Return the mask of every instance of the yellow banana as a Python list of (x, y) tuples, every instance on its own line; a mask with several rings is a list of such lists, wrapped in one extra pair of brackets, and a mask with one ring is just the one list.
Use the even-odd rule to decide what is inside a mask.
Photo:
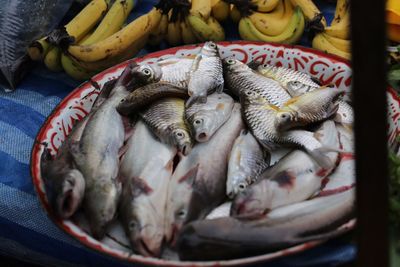
[(74, 79), (79, 81), (83, 81), (88, 79), (97, 73), (94, 71), (89, 71), (83, 68), (74, 62), (73, 61), (73, 60), (63, 53), (62, 52), (61, 59), (61, 63), (63, 68), (66, 73)]
[(325, 28), (324, 33), (328, 35), (342, 39), (344, 39), (348, 40), (349, 38), (350, 18), (350, 13), (351, 12), (347, 11), (340, 21), (337, 23), (333, 25), (329, 26)]
[(193, 28), (190, 23), (187, 16), (186, 18), (185, 16), (185, 21), (186, 25), (190, 28), (193, 34), (197, 40), (197, 41), (202, 42), (208, 41), (207, 40), (207, 39), (201, 35), (195, 30)]
[(191, 5), (190, 14), (193, 15), (198, 16), (206, 20), (210, 17), (211, 9), (211, 0), (193, 0), (191, 1)]
[(229, 16), (230, 10), (230, 4), (222, 0), (212, 0), (211, 7), (212, 5), (212, 16), (216, 19), (221, 22), (226, 20)]
[(243, 40), (255, 41), (259, 41), (259, 40), (252, 32), (247, 25), (246, 21), (244, 19), (240, 19), (238, 27), (238, 31), (240, 36)]
[(351, 43), (351, 41), (343, 39), (342, 39), (335, 37), (322, 33), (327, 40), (329, 42), (334, 46), (340, 50), (344, 52), (350, 53)]
[(138, 39), (149, 34), (159, 23), (162, 15), (159, 9), (153, 8), (150, 12), (139, 17), (130, 23), (124, 28), (105, 39), (91, 45), (73, 45), (68, 48), (69, 54), (80, 61), (94, 62), (113, 57), (120, 54), (121, 51), (126, 51), (127, 48)]
[(251, 2), (257, 6), (257, 11), (262, 12), (269, 12), (275, 9), (279, 3), (281, 1), (279, 0), (251, 0)]
[(350, 53), (345, 52), (337, 48), (327, 40), (323, 34), (317, 34), (314, 38), (312, 42), (312, 47), (319, 50), (342, 57), (348, 59), (352, 58), (351, 57)]
[(231, 18), (233, 22), (238, 23), (240, 21), (241, 17), (240, 11), (239, 11), (235, 5), (231, 5), (230, 8), (230, 18)]
[(182, 36), (182, 40), (184, 44), (192, 44), (197, 42), (197, 39), (192, 30), (190, 26), (186, 24), (186, 23), (183, 19), (180, 23)]
[(336, 6), (335, 13), (334, 17), (331, 23), (331, 26), (336, 24), (340, 22), (340, 21), (343, 17), (348, 12), (349, 6), (349, 0), (337, 0)]
[(300, 18), (300, 20), (297, 27), (296, 28), (292, 36), (283, 43), (290, 44), (294, 44), (298, 43), (301, 39), (303, 35), (305, 28), (305, 18), (302, 12), (299, 13), (301, 13)]
[(163, 14), (159, 23), (157, 27), (155, 27), (155, 29), (149, 36), (148, 43), (153, 46), (155, 46), (159, 45), (166, 36), (168, 31), (167, 32), (168, 26), (168, 14)]
[(211, 17), (206, 21), (205, 21), (201, 18), (197, 16), (192, 15), (188, 15), (187, 20), (191, 27), (193, 31), (196, 35), (200, 36), (201, 40), (204, 40), (219, 41), (223, 40), (225, 36), (223, 29), (221, 26), (218, 22), (218, 21)]
[(207, 19), (207, 24), (213, 31), (213, 37), (209, 40), (216, 41), (221, 41), (225, 40), (225, 33), (224, 29), (220, 24), (214, 17), (210, 16), (208, 20)]
[(247, 27), (250, 32), (260, 41), (280, 43), (288, 43), (293, 42), (294, 35), (298, 35), (300, 31), (305, 30), (301, 28), (303, 15), (300, 8), (296, 7), (289, 23), (286, 28), (281, 34), (273, 36), (266, 35), (259, 31), (254, 25), (250, 19), (245, 17), (241, 19), (241, 23), (243, 23), (243, 27)]
[(307, 20), (308, 21), (312, 23), (313, 22), (318, 22), (320, 21), (325, 28), (326, 26), (326, 21), (318, 7), (316, 6), (312, 0), (291, 0), (293, 5), (294, 6), (298, 6), (301, 8), (304, 15)]
[(50, 47), (50, 45), (46, 40), (47, 36), (35, 41), (34, 41), (29, 45), (28, 49), (28, 53), (29, 55), (32, 60), (37, 61), (43, 60), (48, 51)]
[(86, 45), (93, 44), (99, 41), (103, 40), (116, 32), (120, 30), (127, 18), (134, 6), (134, 0), (118, 0), (114, 2), (114, 3), (106, 14), (101, 22), (93, 33), (84, 41), (80, 42), (81, 45)]
[(168, 23), (168, 33), (166, 37), (166, 39), (169, 45), (174, 46), (180, 45), (182, 43), (181, 28), (180, 23), (178, 20), (174, 22), (170, 21)]
[(293, 14), (293, 7), (290, 0), (282, 0), (274, 11), (269, 13), (265, 13), (255, 12), (248, 16), (254, 25), (258, 30), (264, 34), (269, 35), (278, 35), (282, 33), (288, 24)]
[(61, 49), (58, 47), (54, 47), (54, 46), (50, 48), (44, 59), (44, 63), (46, 67), (50, 70), (54, 72), (57, 72), (62, 71), (61, 58)]

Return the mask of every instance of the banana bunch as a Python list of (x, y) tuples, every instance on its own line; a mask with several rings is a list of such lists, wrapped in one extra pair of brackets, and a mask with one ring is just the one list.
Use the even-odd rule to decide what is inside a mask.
[(223, 28), (220, 23), (229, 17), (230, 5), (226, 2), (222, 0), (161, 0), (165, 11), (154, 33), (150, 34), (149, 40), (149, 44), (155, 46), (160, 45), (164, 39), (170, 46), (176, 46), (182, 44), (191, 44), (210, 40), (215, 41), (221, 41), (225, 39), (225, 33)]
[(291, 0), (283, 0), (261, 1), (251, 0), (249, 4), (242, 4), (245, 2), (237, 2), (231, 10), (231, 17), (238, 15), (233, 15), (236, 7), (240, 14), (238, 29), (241, 38), (245, 40), (270, 42), (288, 44), (296, 44), (301, 38), (305, 28), (305, 17), (300, 7), (297, 7), (292, 4)]
[(350, 52), (351, 47), (351, 43), (349, 35), (350, 25), (350, 19), (349, 0), (337, 0), (335, 15), (332, 22), (330, 26), (326, 27), (322, 32), (316, 34), (312, 42), (312, 47), (323, 51), (332, 54), (348, 59), (352, 58)]
[(146, 43), (149, 36), (154, 30), (161, 20), (163, 11), (155, 7), (145, 14), (125, 25), (128, 16), (136, 3), (136, 0), (114, 0), (111, 5), (111, 0), (92, 0), (79, 14), (66, 25), (64, 30), (57, 30), (31, 44), (28, 49), (28, 53), (33, 60), (43, 61), (47, 68), (53, 71), (59, 71), (63, 70), (73, 78), (79, 80), (84, 80), (103, 70), (132, 57), (142, 49)]

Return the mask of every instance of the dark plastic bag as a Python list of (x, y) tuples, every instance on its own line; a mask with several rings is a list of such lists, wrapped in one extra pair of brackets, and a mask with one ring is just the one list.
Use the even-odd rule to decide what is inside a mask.
[(71, 6), (73, 0), (0, 0), (0, 87), (6, 91), (10, 91), (14, 90), (19, 82), (30, 68), (32, 63), (27, 53), (27, 47), (32, 41), (42, 37), (48, 33), (57, 26)]

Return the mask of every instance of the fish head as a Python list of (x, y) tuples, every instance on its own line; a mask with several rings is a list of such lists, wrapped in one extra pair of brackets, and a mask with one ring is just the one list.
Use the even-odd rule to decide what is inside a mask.
[(267, 203), (264, 203), (265, 199), (267, 199), (265, 196), (266, 192), (262, 189), (266, 188), (261, 183), (268, 182), (264, 179), (257, 182), (249, 186), (244, 190), (238, 193), (233, 200), (231, 210), (231, 215), (236, 216), (244, 216), (250, 218), (258, 218), (262, 216), (267, 212), (268, 212), (268, 208)]
[(247, 188), (252, 182), (250, 177), (246, 176), (244, 172), (237, 171), (232, 175), (230, 183), (227, 183), (227, 194), (230, 199), (232, 199), (238, 194), (245, 191)]
[(222, 63), (223, 67), (225, 71), (225, 73), (234, 73), (239, 72), (243, 70), (249, 70), (250, 68), (245, 64), (238, 60), (233, 57), (228, 57), (224, 59), (223, 58)]
[(240, 102), (249, 105), (269, 105), (268, 101), (264, 98), (258, 93), (250, 89), (244, 89), (240, 91)]
[(298, 113), (295, 111), (291, 110), (287, 110), (281, 109), (283, 110), (278, 111), (275, 118), (274, 123), (275, 126), (278, 131), (285, 131), (289, 129), (293, 126), (295, 126), (296, 122), (298, 118)]
[(171, 132), (172, 130), (172, 133), (173, 143), (177, 146), (179, 151), (185, 156), (189, 154), (192, 148), (193, 142), (192, 144), (192, 139), (188, 130), (186, 127), (172, 127)]
[(158, 65), (154, 64), (153, 65), (145, 64), (139, 64), (134, 70), (137, 76), (140, 80), (142, 83), (146, 84), (160, 81), (162, 74), (161, 69)]
[(206, 41), (201, 50), (201, 54), (204, 56), (213, 57), (219, 57), (219, 53), (218, 46), (217, 44), (211, 41), (208, 41), (207, 43)]
[(292, 97), (300, 95), (305, 93), (311, 90), (312, 89), (311, 86), (310, 86), (299, 81), (289, 81), (288, 83), (287, 81), (286, 88), (287, 90)]
[(106, 230), (108, 226), (114, 218), (116, 211), (121, 188), (120, 184), (113, 181), (99, 179), (91, 185), (87, 185), (85, 193), (84, 207), (87, 218), (93, 235), (96, 239), (100, 239), (104, 237)]
[(207, 142), (215, 132), (218, 128), (219, 125), (215, 116), (218, 116), (218, 113), (207, 110), (206, 110), (202, 112), (201, 111), (194, 114), (192, 118), (190, 118), (190, 123), (192, 128), (192, 132), (194, 135), (195, 140), (199, 142)]

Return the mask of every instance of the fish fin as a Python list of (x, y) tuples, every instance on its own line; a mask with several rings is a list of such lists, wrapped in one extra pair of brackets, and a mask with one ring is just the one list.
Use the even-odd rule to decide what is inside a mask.
[(248, 67), (254, 70), (258, 70), (257, 69), (261, 64), (262, 66), (262, 62), (254, 60), (250, 61), (247, 65)]
[(53, 158), (51, 154), (51, 150), (49, 148), (45, 147), (43, 153), (42, 151), (40, 163), (41, 171), (43, 174), (47, 172), (46, 171), (49, 166), (49, 165), (53, 160)]
[(318, 79), (314, 77), (310, 77), (311, 81), (312, 81), (317, 84), (321, 86), (321, 81)]
[(192, 106), (193, 104), (197, 102), (198, 103), (206, 103), (207, 101), (207, 96), (203, 96), (193, 95), (191, 96), (187, 99), (185, 103), (185, 107), (188, 108)]
[(189, 73), (193, 73), (197, 68), (198, 70), (198, 66), (202, 58), (202, 55), (201, 54), (197, 54), (196, 57), (195, 57), (190, 69)]
[(199, 167), (199, 164), (196, 165), (196, 166), (192, 168), (184, 175), (177, 181), (180, 183), (185, 182), (191, 185), (193, 185), (196, 179)]
[(284, 107), (288, 106), (298, 101), (298, 100), (300, 96), (300, 95), (293, 97), (284, 103), (283, 106)]
[(132, 176), (130, 186), (131, 184), (131, 189), (130, 187), (133, 196), (136, 197), (137, 197), (142, 194), (146, 194), (147, 195), (154, 191), (153, 190), (146, 182), (144, 179), (137, 177), (133, 177)]
[(91, 111), (97, 110), (98, 108), (109, 96), (117, 81), (117, 79), (114, 79), (110, 80), (105, 83), (104, 84), (99, 94), (93, 104)]
[(313, 159), (316, 163), (324, 169), (331, 169), (335, 164), (335, 163), (331, 161), (329, 157), (324, 154), (325, 151), (323, 149), (319, 148), (312, 150), (307, 150), (307, 152)]
[(326, 113), (326, 118), (329, 118), (336, 114), (339, 108), (339, 104), (337, 103), (333, 103), (327, 108)]
[(222, 79), (222, 82), (218, 85), (216, 87), (216, 92), (220, 94), (223, 93), (224, 89), (224, 82)]

